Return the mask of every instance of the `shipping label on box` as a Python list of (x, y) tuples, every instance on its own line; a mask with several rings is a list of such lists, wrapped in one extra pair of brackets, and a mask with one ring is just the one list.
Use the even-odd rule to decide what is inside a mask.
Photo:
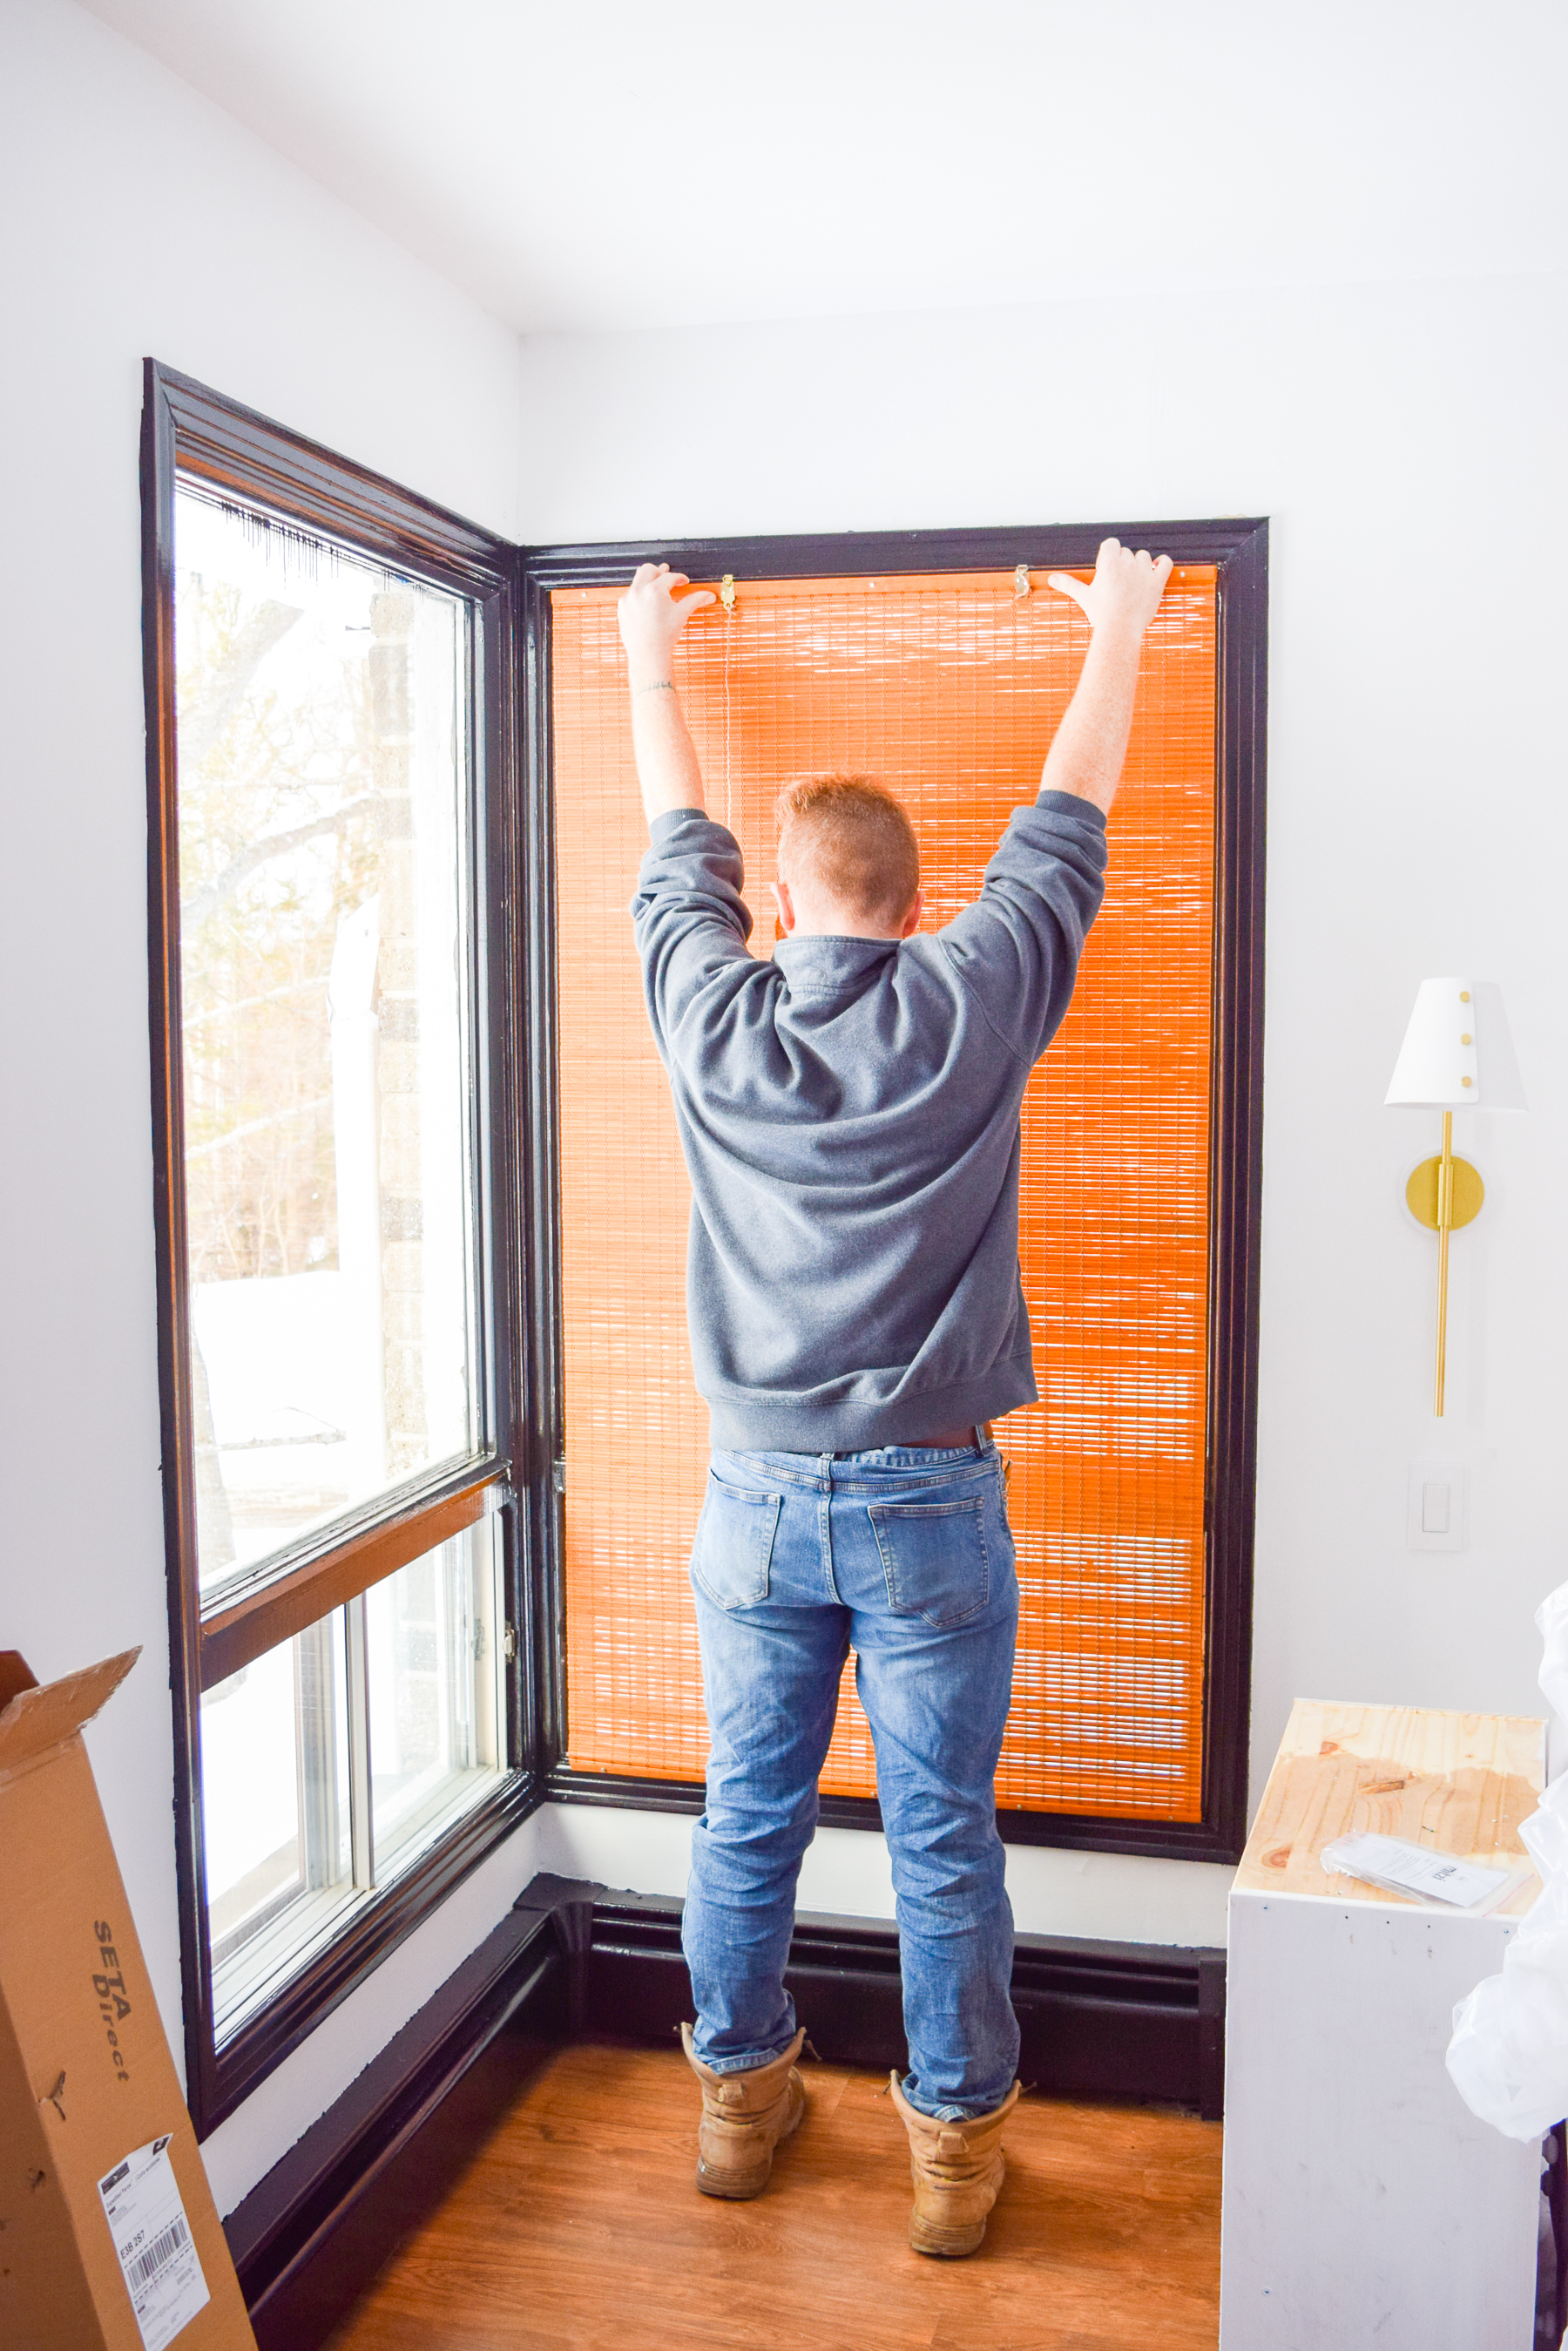
[(99, 2193), (145, 2351), (162, 2351), (211, 2299), (168, 2153), (167, 2136), (134, 2151), (99, 2183)]

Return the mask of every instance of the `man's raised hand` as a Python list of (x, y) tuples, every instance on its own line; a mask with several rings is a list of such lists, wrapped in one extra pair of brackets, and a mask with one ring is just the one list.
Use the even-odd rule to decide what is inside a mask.
[(630, 717), (639, 777), (649, 821), (679, 809), (702, 810), (703, 795), (700, 766), (673, 682), (670, 664), (675, 643), (692, 614), (717, 601), (710, 589), (678, 596), (673, 591), (689, 587), (685, 575), (672, 572), (667, 563), (640, 565), (618, 605), (620, 634), (628, 654)]
[(1059, 571), (1048, 575), (1047, 585), (1079, 603), (1096, 632), (1106, 627), (1141, 638), (1157, 611), (1172, 567), (1169, 556), (1152, 557), (1145, 550), (1127, 550), (1113, 537), (1101, 544), (1092, 581), (1085, 583)]
[(1126, 549), (1113, 538), (1100, 545), (1094, 578), (1087, 584), (1061, 572), (1048, 575), (1048, 585), (1075, 601), (1088, 617), (1093, 634), (1074, 694), (1050, 747), (1042, 775), (1042, 791), (1063, 791), (1087, 800), (1108, 814), (1125, 763), (1145, 632), (1157, 610), (1172, 567), (1168, 557)]
[(675, 643), (693, 613), (716, 601), (713, 590), (702, 589), (679, 598), (671, 591), (688, 587), (687, 575), (672, 572), (667, 563), (640, 565), (618, 605), (619, 631), (628, 656), (633, 688), (647, 683), (666, 683), (670, 677), (670, 661)]

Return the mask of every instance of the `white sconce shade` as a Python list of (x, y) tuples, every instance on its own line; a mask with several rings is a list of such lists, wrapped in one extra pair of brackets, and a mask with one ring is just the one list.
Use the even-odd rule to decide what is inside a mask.
[(1422, 981), (1386, 1099), (1386, 1105), (1435, 1108), (1522, 1111), (1528, 1106), (1500, 987), (1494, 982), (1443, 977)]

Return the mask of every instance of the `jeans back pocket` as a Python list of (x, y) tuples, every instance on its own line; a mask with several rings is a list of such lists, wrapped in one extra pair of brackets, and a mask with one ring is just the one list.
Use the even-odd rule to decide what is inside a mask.
[(773, 1548), (783, 1502), (782, 1493), (746, 1489), (730, 1485), (710, 1471), (691, 1563), (693, 1576), (709, 1598), (726, 1611), (756, 1604), (767, 1599)]
[(935, 1627), (951, 1626), (981, 1611), (990, 1598), (990, 1572), (983, 1498), (976, 1496), (944, 1502), (870, 1504), (867, 1508), (884, 1567), (890, 1607), (895, 1614), (917, 1614)]

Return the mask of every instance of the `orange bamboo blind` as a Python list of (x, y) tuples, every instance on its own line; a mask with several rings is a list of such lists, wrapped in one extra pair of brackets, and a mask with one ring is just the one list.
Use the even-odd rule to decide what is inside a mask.
[[(1013, 1708), (996, 1785), (1004, 1806), (1186, 1821), (1199, 1815), (1215, 729), (1215, 579), (1210, 568), (1177, 571), (1148, 638), (1104, 908), (1090, 937), (1071, 1012), (1024, 1099), (1021, 1254), (1043, 1402), (1000, 1423), (1023, 1597)], [(700, 1781), (707, 1750), (694, 1625), (685, 1571), (707, 1465), (707, 1414), (691, 1384), (682, 1290), (690, 1196), (664, 1079), (648, 1027), (627, 909), (644, 843), (615, 615), (616, 590), (563, 589), (553, 595), (566, 1468), (566, 1537), (568, 1754), (577, 1769)], [(1088, 641), (1078, 608), (1043, 586), (1018, 601), (1011, 573), (750, 583), (691, 625), (675, 666), (706, 778), (709, 807), (742, 841), (757, 953), (772, 946), (773, 796), (786, 776), (842, 768), (878, 774), (906, 800), (921, 842), (929, 929), (972, 898), (1012, 807), (1029, 799)], [(824, 1789), (873, 1792), (871, 1740), (847, 1672)]]

